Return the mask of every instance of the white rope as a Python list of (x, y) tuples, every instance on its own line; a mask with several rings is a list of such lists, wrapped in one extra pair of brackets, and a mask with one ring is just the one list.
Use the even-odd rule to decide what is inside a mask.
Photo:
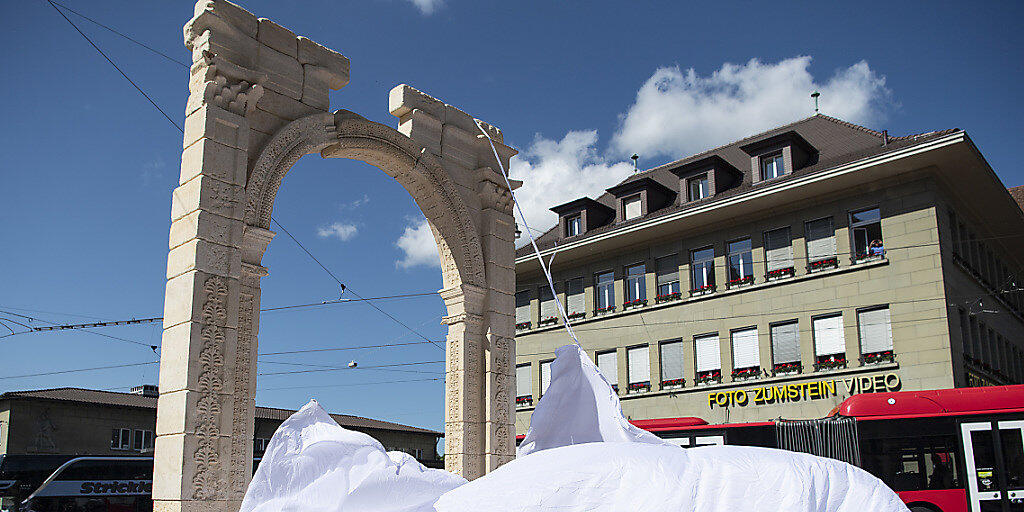
[[(523, 230), (529, 238), (540, 266), (547, 280), (554, 300), (559, 313), (564, 323), (564, 327), (574, 343), (582, 349), (582, 348), (568, 318), (565, 310), (558, 298), (555, 288), (550, 270), (550, 264), (546, 265), (542, 257), (533, 235), (518, 201), (516, 198), (504, 167), (498, 155), (493, 141), (482, 126), (480, 120), (474, 118), (474, 121), (481, 132), (489, 142), (496, 160), (501, 172), (500, 173), (505, 181), (514, 204), (524, 228)], [(551, 259), (553, 262), (554, 256), (553, 253)]]

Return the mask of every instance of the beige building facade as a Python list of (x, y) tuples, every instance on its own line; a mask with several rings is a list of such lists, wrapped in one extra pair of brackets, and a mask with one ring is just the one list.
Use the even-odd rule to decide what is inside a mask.
[[(632, 419), (699, 417), (714, 424), (823, 417), (853, 393), (929, 389), (1024, 382), (1024, 320), (1019, 282), (1024, 214), (961, 129), (898, 138), (819, 115), (700, 154), (636, 174), (595, 200), (586, 198), (552, 208), (561, 217), (558, 225), (538, 239), (545, 261), (553, 255), (555, 289), (583, 346), (617, 389), (626, 415)], [(548, 385), (554, 350), (569, 341), (556, 305), (531, 250), (521, 249), (516, 256), (517, 434), (527, 431), (533, 407)]]

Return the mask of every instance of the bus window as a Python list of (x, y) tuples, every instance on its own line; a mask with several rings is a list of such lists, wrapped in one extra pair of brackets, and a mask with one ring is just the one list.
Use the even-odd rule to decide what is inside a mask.
[(957, 468), (955, 436), (923, 436), (915, 438), (893, 438), (869, 439), (862, 442), (862, 459), (864, 468), (884, 482), (895, 491), (911, 491), (929, 489), (953, 489), (961, 486)]

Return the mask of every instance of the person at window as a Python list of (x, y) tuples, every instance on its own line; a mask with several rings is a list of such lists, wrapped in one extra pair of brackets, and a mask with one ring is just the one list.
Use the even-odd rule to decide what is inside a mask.
[(884, 247), (882, 241), (879, 239), (874, 239), (870, 244), (868, 250), (868, 257), (872, 258), (879, 257), (884, 257), (885, 253)]
[(930, 456), (933, 468), (928, 484), (930, 489), (948, 489), (953, 488), (952, 475), (949, 463), (949, 453), (933, 452)]

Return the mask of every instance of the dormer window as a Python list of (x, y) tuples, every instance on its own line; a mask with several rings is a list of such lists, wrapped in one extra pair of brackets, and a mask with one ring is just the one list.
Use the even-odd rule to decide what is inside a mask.
[(624, 220), (629, 220), (640, 217), (642, 214), (642, 203), (640, 194), (636, 194), (622, 199), (624, 216)]
[(762, 156), (760, 158), (761, 180), (763, 181), (783, 176), (786, 172), (783, 155), (781, 151)]
[(565, 224), (565, 236), (567, 237), (576, 236), (582, 233), (582, 216), (579, 214), (566, 217)]
[(688, 201), (696, 201), (710, 197), (710, 181), (707, 173), (688, 179)]

